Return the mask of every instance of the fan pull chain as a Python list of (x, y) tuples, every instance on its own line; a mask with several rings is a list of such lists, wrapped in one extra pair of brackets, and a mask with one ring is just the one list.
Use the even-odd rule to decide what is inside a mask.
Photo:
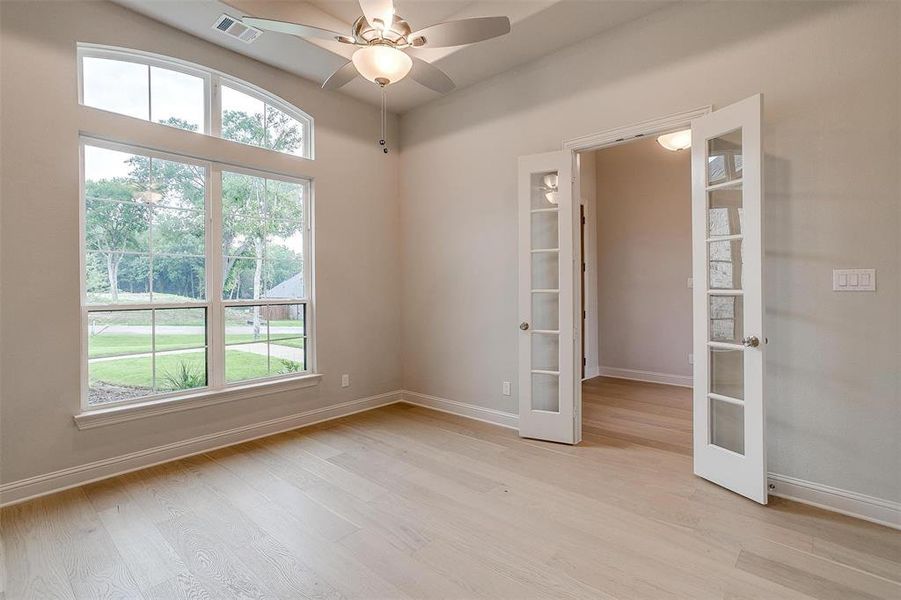
[(388, 155), (389, 149), (387, 145), (387, 85), (381, 85), (381, 104), (380, 127), (380, 138), (379, 143), (383, 148), (383, 152)]

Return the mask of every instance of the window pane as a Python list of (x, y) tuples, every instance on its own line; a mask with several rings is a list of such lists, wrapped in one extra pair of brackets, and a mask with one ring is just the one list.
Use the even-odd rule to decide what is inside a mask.
[(149, 115), (148, 65), (100, 58), (86, 57), (83, 60), (83, 101), (85, 105), (147, 120)]
[(306, 335), (305, 324), (305, 305), (271, 305), (273, 306), (263, 307), (263, 318), (268, 322), (269, 326), (270, 337), (272, 340), (302, 337)]
[(154, 311), (154, 335), (153, 340), (156, 352), (200, 348), (206, 346), (206, 308), (192, 308), (190, 309), (160, 309)]
[(148, 160), (133, 154), (111, 150), (94, 146), (86, 145), (84, 149), (84, 177), (86, 198), (125, 201), (144, 200), (143, 192), (147, 190), (150, 176)]
[(257, 341), (265, 342), (267, 338), (267, 323), (262, 313), (263, 306), (243, 306), (241, 307), (225, 307), (225, 344), (243, 343)]
[(185, 302), (205, 299), (205, 261), (204, 257), (186, 256), (153, 256), (153, 301), (159, 303)]
[(270, 361), (270, 375), (284, 375), (302, 372), (305, 370), (305, 359), (304, 338), (295, 338), (293, 339), (283, 339), (270, 341), (269, 347)]
[(262, 261), (256, 261), (255, 259), (226, 257), (224, 267), (225, 277), (223, 287), (223, 298), (227, 300), (244, 300), (258, 298), (259, 294), (255, 294), (255, 287), (258, 276), (262, 282)]
[(155, 205), (172, 208), (191, 209), (198, 211), (203, 211), (205, 202), (205, 182), (206, 176), (204, 167), (192, 164), (153, 158), (151, 162), (153, 201)]
[(148, 353), (144, 355), (90, 359), (88, 367), (89, 375), (89, 383), (88, 404), (92, 406), (135, 399), (150, 395), (153, 391), (153, 372), (152, 355)]
[(108, 254), (118, 252), (149, 252), (149, 231), (151, 211), (149, 206), (142, 202), (128, 201), (124, 202), (101, 200), (86, 196), (85, 221), (86, 250)]
[(205, 111), (204, 82), (202, 78), (158, 67), (150, 67), (151, 118), (152, 121), (192, 131), (204, 132)]
[(287, 114), (272, 106), (266, 104), (265, 111), (267, 147), (274, 150), (299, 156), (304, 156), (304, 138), (305, 134), (303, 124)]
[(223, 85), (221, 89), (222, 131), (222, 138), (257, 146), (266, 147), (266, 132), (264, 124), (265, 105), (262, 101), (227, 86)]
[(304, 221), (303, 207), (304, 195), (307, 185), (276, 180), (268, 180), (267, 185), (267, 190), (272, 206), (268, 215), (273, 218), (288, 221)]
[(132, 311), (98, 312), (89, 312), (88, 317), (88, 352), (90, 358), (104, 357), (128, 354), (139, 354), (152, 352), (151, 324), (152, 320), (151, 310), (134, 310)]
[(231, 383), (261, 378), (269, 376), (269, 362), (267, 342), (248, 344), (226, 347), (225, 358), (225, 376), (226, 382)]
[(305, 297), (305, 290), (301, 262), (297, 259), (292, 260), (265, 260), (264, 265), (264, 288), (261, 297), (271, 299), (300, 299)]
[(153, 211), (153, 250), (155, 254), (167, 254), (203, 256), (205, 251), (205, 239), (204, 216), (201, 212), (156, 207)]
[(117, 252), (89, 252), (86, 256), (86, 277), (87, 299), (89, 304), (150, 302), (150, 257), (142, 254), (124, 254)]
[(155, 386), (158, 393), (165, 393), (202, 387), (207, 386), (207, 353), (205, 349), (156, 353), (155, 358), (156, 382)]

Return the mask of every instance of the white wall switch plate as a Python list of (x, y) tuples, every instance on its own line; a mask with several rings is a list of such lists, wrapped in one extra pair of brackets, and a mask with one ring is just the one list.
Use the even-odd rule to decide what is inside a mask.
[(350, 383), (349, 376), (348, 374), (343, 374), (341, 378), (341, 387), (344, 388), (349, 387)]
[(694, 357), (693, 353), (689, 353), (688, 356), (688, 363), (689, 365), (693, 365), (694, 363)]
[(693, 289), (693, 278), (687, 278), (687, 288), (691, 289), (692, 287)]
[(876, 291), (876, 273), (875, 269), (833, 269), (833, 291)]
[(507, 381), (506, 380), (503, 384), (502, 388), (502, 392), (504, 396), (510, 396), (512, 392), (511, 391), (511, 383)]

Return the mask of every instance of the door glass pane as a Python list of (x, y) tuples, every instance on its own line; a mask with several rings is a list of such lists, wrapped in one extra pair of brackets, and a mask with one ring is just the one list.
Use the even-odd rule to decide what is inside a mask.
[(730, 343), (739, 343), (743, 336), (743, 296), (709, 296), (709, 319), (710, 323), (709, 338), (712, 341)]
[(725, 241), (714, 241), (708, 243), (709, 255), (709, 288), (714, 289), (742, 289), (742, 256), (743, 240), (727, 240)]
[(710, 443), (715, 445), (740, 454), (744, 454), (744, 410), (742, 406), (710, 398)]
[(532, 373), (532, 388), (531, 401), (533, 410), (540, 410), (554, 412), (559, 412), (559, 376), (540, 373)]
[(716, 348), (710, 348), (710, 391), (715, 394), (737, 399), (744, 399), (744, 352), (740, 350), (731, 350)]
[(558, 212), (537, 212), (531, 214), (531, 249), (556, 249), (559, 247), (558, 242)]
[(742, 178), (742, 133), (739, 129), (722, 136), (708, 140), (708, 185), (715, 185)]
[(531, 368), (536, 370), (559, 371), (559, 336), (556, 334), (531, 334)]
[(551, 172), (535, 173), (531, 175), (531, 209), (549, 209), (556, 208), (558, 203), (559, 179), (556, 171)]
[(720, 189), (708, 192), (708, 237), (735, 235), (742, 234), (742, 191), (740, 185), (734, 188)]
[(557, 289), (559, 286), (559, 252), (537, 252), (532, 254), (531, 259), (532, 289)]
[(559, 297), (557, 293), (532, 293), (532, 313), (531, 328), (539, 330), (553, 330), (555, 331), (559, 329)]

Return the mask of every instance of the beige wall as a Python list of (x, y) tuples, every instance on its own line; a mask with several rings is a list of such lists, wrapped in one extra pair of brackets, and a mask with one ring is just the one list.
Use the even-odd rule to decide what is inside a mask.
[[(200, 40), (112, 4), (97, 2), (5, 2), (0, 2), (2, 32), (0, 74), (2, 197), (0, 324), (2, 329), (0, 406), (2, 465), (0, 480), (5, 483), (122, 454), (398, 389), (401, 383), (399, 287), (399, 206), (397, 198), (397, 157), (383, 155), (376, 144), (379, 123), (378, 110), (338, 94), (321, 92), (317, 85)], [(212, 67), (262, 87), (296, 104), (316, 119), (316, 161), (299, 169), (315, 176), (316, 271), (318, 363), (324, 379), (320, 387), (213, 406), (83, 431), (76, 429), (72, 418), (79, 408), (79, 327), (78, 141), (80, 128), (95, 134), (98, 128), (116, 138), (136, 127), (189, 148), (209, 150), (257, 162), (266, 151), (245, 147), (235, 150), (228, 143), (107, 114), (76, 104), (76, 41), (103, 43), (155, 52)], [(351, 388), (340, 389), (341, 373), (351, 374)], [(295, 170), (298, 160), (285, 158), (279, 163)]]
[[(501, 396), (501, 381), (517, 381), (517, 260), (516, 157), (560, 148), (562, 140), (706, 105), (722, 107), (761, 91), (764, 95), (766, 324), (768, 328), (767, 379), (769, 471), (886, 499), (901, 500), (901, 401), (899, 397), (899, 127), (901, 104), (899, 93), (899, 7), (898, 3), (714, 2), (673, 7), (431, 103), (402, 117), (403, 355), (406, 389), (509, 412), (516, 412), (517, 398)], [(831, 292), (832, 267), (872, 267), (878, 270), (878, 293), (841, 294)]]
[(691, 291), (686, 285), (691, 273), (691, 189), (690, 152), (667, 152), (653, 138), (595, 151), (597, 201), (597, 274), (599, 367), (644, 371), (668, 375), (692, 376), (688, 355), (692, 350), (692, 320)]

